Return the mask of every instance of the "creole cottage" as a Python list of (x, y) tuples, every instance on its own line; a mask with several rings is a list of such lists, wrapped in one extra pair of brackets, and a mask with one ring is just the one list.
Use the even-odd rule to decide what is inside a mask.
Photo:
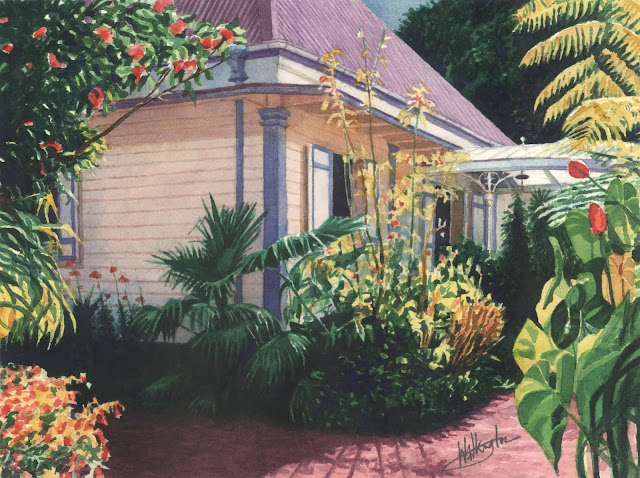
[[(327, 123), (327, 113), (320, 110), (325, 95), (318, 87), (318, 78), (325, 73), (321, 57), (328, 51), (339, 47), (344, 52), (338, 72), (338, 87), (348, 104), (360, 106), (364, 92), (354, 87), (355, 71), (362, 66), (361, 41), (357, 38), (358, 26), (369, 40), (377, 42), (387, 30), (386, 68), (382, 68), (373, 126), (377, 156), (387, 156), (394, 165), (396, 151), (411, 148), (414, 136), (397, 121), (399, 111), (405, 107), (407, 90), (421, 83), (428, 87), (436, 107), (418, 133), (418, 151), (459, 150), (471, 151), (473, 161), (465, 165), (460, 182), (467, 185), (467, 192), (440, 212), (447, 226), (443, 241), (463, 233), (496, 249), (500, 215), (510, 200), (510, 194), (494, 195), (520, 185), (513, 176), (530, 169), (529, 178), (540, 176), (560, 184), (567, 179), (553, 169), (565, 169), (566, 159), (545, 158), (541, 151), (517, 146), (392, 32), (358, 0), (177, 0), (180, 12), (195, 13), (200, 20), (220, 21), (238, 18), (251, 45), (214, 71), (216, 77), (197, 90), (197, 107), (178, 94), (142, 109), (108, 137), (110, 148), (99, 168), (75, 186), (79, 203), (65, 212), (83, 240), (79, 245), (68, 239), (66, 258), (74, 258), (85, 282), (93, 269), (106, 273), (114, 264), (131, 279), (130, 295), (137, 295), (140, 288), (148, 302), (161, 303), (174, 293), (158, 281), (162, 271), (148, 262), (155, 251), (170, 249), (193, 238), (188, 234), (203, 212), (202, 201), (211, 192), (218, 203), (233, 206), (245, 201), (254, 202), (268, 213), (260, 240), (266, 246), (280, 236), (310, 229), (332, 214), (342, 214), (344, 190), (338, 178), (344, 144), (341, 130)], [(246, 277), (242, 284), (242, 299), (277, 309), (278, 283), (257, 275)], [(404, 174), (400, 164), (386, 180), (392, 186), (397, 175)], [(110, 124), (118, 112), (101, 121)], [(119, 105), (123, 110), (134, 103)]]

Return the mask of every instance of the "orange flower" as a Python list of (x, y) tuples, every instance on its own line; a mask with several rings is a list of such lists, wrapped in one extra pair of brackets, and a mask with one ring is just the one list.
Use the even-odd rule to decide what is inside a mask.
[(104, 43), (111, 44), (113, 43), (113, 34), (109, 28), (107, 27), (101, 27), (97, 29), (96, 28), (95, 32), (101, 39)]
[(140, 61), (143, 57), (145, 53), (145, 49), (143, 44), (139, 43), (138, 43), (131, 45), (131, 46), (128, 51), (128, 55), (133, 58), (134, 61)]
[(117, 269), (115, 266), (111, 266), (109, 270), (109, 272), (113, 274), (114, 273), (118, 270)]
[(2, 51), (5, 53), (9, 54), (13, 49), (13, 44), (11, 43), (7, 43), (9, 44), (5, 44), (2, 48)]
[(135, 78), (135, 83), (133, 84), (137, 85), (142, 77), (147, 75), (145, 66), (141, 65), (140, 66), (136, 66), (132, 67), (131, 71)]
[(174, 36), (178, 36), (184, 32), (188, 26), (182, 19), (178, 19), (177, 21), (172, 24), (169, 28), (169, 29)]
[(232, 43), (235, 36), (233, 32), (232, 31), (222, 27), (223, 28), (218, 28), (218, 31), (220, 35), (224, 38), (227, 43)]
[(222, 41), (222, 39), (214, 39), (210, 36), (208, 37), (202, 38), (201, 37), (200, 42), (204, 49), (208, 51), (211, 51), (217, 47)]
[(157, 0), (153, 6), (152, 9), (157, 12), (162, 13), (165, 11), (166, 7), (172, 4), (174, 0)]
[(44, 38), (46, 36), (47, 28), (45, 27), (41, 27), (40, 29), (36, 30), (33, 34), (33, 38), (38, 39)]
[(48, 61), (51, 67), (54, 68), (66, 68), (67, 66), (66, 64), (62, 63), (59, 61), (54, 53), (49, 53), (48, 56)]

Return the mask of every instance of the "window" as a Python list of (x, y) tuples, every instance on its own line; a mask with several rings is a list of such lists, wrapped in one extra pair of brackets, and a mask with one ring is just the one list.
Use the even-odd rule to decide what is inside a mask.
[(478, 193), (472, 192), (471, 217), (471, 239), (478, 243), (486, 244), (485, 231), (485, 204), (483, 195)]
[(313, 145), (311, 149), (309, 180), (309, 198), (310, 226), (313, 230), (330, 217), (348, 217), (350, 213), (348, 204), (349, 186), (345, 180), (343, 156), (335, 154), (330, 150)]
[[(74, 232), (78, 232), (77, 209), (77, 200), (75, 199), (77, 190), (76, 183), (73, 179), (69, 181), (63, 179), (62, 182), (70, 191), (73, 198), (69, 198), (66, 194), (60, 193), (56, 190), (52, 191), (55, 200), (61, 222), (70, 224)], [(58, 260), (63, 260), (65, 261), (78, 259), (78, 247), (77, 240), (64, 231), (57, 231), (61, 246), (61, 250), (58, 251)]]

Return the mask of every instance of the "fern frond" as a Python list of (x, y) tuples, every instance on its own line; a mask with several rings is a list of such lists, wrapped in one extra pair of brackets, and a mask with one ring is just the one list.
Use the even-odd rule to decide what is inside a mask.
[(559, 60), (573, 55), (575, 56), (587, 52), (601, 44), (604, 38), (608, 24), (604, 22), (595, 20), (568, 27), (558, 32), (549, 38), (538, 43), (527, 52), (521, 61), (520, 66), (529, 66), (548, 62), (552, 60)]
[(637, 0), (612, 0), (612, 4), (611, 8), (612, 12), (612, 18), (616, 21), (631, 29), (637, 29), (640, 18), (640, 2)]
[(609, 23), (610, 35), (607, 42), (611, 48), (618, 52), (623, 60), (626, 62), (629, 67), (637, 71), (640, 69), (640, 36), (636, 30), (628, 28), (621, 24), (617, 23)]
[(629, 67), (616, 53), (604, 48), (600, 61), (619, 85), (625, 90), (625, 95), (636, 95), (640, 93), (640, 75)]
[(573, 86), (582, 81), (593, 73), (598, 70), (599, 66), (592, 55), (586, 59), (579, 62), (565, 69), (550, 82), (539, 94), (534, 105), (534, 111), (553, 97), (567, 88)]
[[(531, 2), (535, 5), (528, 4), (517, 11), (516, 15), (517, 25), (515, 29), (516, 32), (527, 31), (536, 31), (550, 26), (562, 21), (576, 21), (583, 17), (601, 9), (601, 2), (597, 0), (565, 0), (563, 1), (541, 2)], [(544, 7), (544, 3), (550, 3), (549, 6)]]
[(588, 100), (573, 111), (567, 118), (563, 127), (563, 132), (575, 144), (577, 148), (586, 149), (597, 143), (611, 144), (615, 141), (623, 141), (633, 129), (640, 125), (640, 96), (626, 96), (618, 98), (603, 98)]
[(544, 120), (545, 123), (552, 121), (569, 112), (578, 105), (587, 99), (594, 98), (600, 98), (604, 96), (611, 97), (617, 97), (624, 96), (624, 93), (618, 84), (608, 75), (604, 72), (600, 70), (576, 85), (568, 91), (556, 102), (547, 109)]

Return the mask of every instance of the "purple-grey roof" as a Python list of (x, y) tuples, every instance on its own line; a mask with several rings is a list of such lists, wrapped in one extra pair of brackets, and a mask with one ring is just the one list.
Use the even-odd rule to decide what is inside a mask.
[(196, 14), (198, 19), (216, 22), (238, 18), (240, 26), (247, 30), (247, 38), (250, 45), (276, 40), (282, 40), (320, 57), (330, 50), (340, 48), (345, 55), (341, 59), (342, 66), (354, 71), (362, 67), (362, 42), (356, 36), (360, 26), (372, 49), (376, 48), (384, 29), (390, 37), (385, 52), (387, 67), (380, 69), (382, 85), (389, 91), (405, 96), (410, 88), (421, 83), (431, 91), (430, 99), (436, 104), (435, 113), (475, 133), (500, 145), (513, 145), (514, 143), (393, 32), (370, 10), (359, 0), (176, 0), (180, 12)]

